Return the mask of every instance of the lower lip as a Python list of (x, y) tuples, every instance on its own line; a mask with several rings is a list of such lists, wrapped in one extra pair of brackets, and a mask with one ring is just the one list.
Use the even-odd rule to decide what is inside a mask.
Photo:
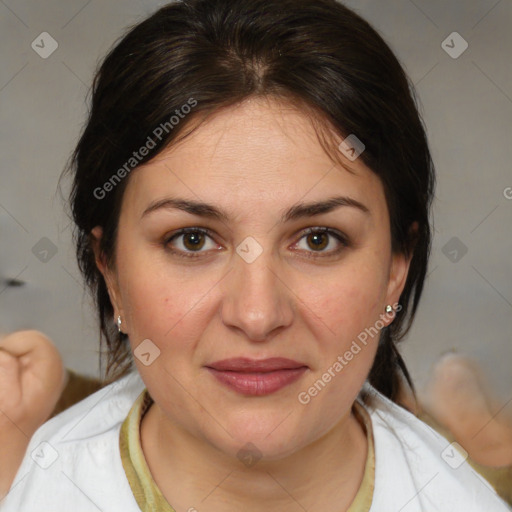
[(302, 368), (277, 370), (269, 372), (259, 372), (249, 373), (230, 371), (221, 371), (211, 368), (207, 368), (220, 382), (241, 394), (253, 396), (263, 396), (273, 393), (298, 380), (304, 373), (308, 367), (300, 367)]

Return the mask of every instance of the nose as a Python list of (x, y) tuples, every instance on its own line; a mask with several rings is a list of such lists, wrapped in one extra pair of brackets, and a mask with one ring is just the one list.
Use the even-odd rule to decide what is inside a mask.
[(276, 333), (291, 324), (293, 317), (292, 293), (286, 282), (286, 276), (272, 258), (268, 251), (264, 250), (254, 261), (249, 262), (237, 254), (234, 257), (234, 266), (223, 281), (222, 285), (223, 289), (222, 320), (226, 326), (241, 331), (248, 340), (253, 342), (266, 341)]

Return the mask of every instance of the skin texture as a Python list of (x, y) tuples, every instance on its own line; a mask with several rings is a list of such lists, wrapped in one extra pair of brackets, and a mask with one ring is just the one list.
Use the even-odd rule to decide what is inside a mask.
[[(194, 506), (212, 510), (300, 510), (299, 504), (308, 509), (347, 510), (361, 482), (367, 451), (366, 435), (351, 409), (373, 363), (377, 344), (376, 336), (305, 406), (296, 397), (320, 378), (350, 347), (357, 335), (380, 320), (387, 304), (398, 303), (410, 263), (403, 255), (391, 253), (389, 216), (381, 180), (359, 160), (349, 163), (353, 173), (334, 163), (322, 149), (309, 118), (289, 105), (269, 99), (254, 98), (219, 112), (190, 136), (131, 173), (121, 208), (115, 268), (109, 269), (98, 249), (101, 227), (94, 228), (96, 261), (105, 278), (116, 315), (121, 315), (123, 332), (128, 333), (133, 350), (148, 338), (161, 352), (148, 367), (135, 357), (136, 365), (155, 403), (142, 421), (141, 444), (154, 479), (168, 501), (178, 512)], [(309, 367), (297, 382), (264, 397), (246, 397), (224, 386), (211, 376), (205, 365), (221, 359), (239, 356), (261, 359), (277, 356), (292, 358)], [(339, 195), (348, 196), (367, 206), (369, 214), (347, 205), (317, 216), (280, 223), (281, 214), (295, 203), (320, 201)], [(229, 221), (209, 219), (175, 209), (161, 209), (140, 218), (151, 202), (171, 196), (210, 203), (228, 212)], [(164, 247), (165, 241), (183, 227), (210, 228), (213, 238), (205, 237), (197, 250), (189, 236), (179, 236)], [(263, 252), (250, 264), (235, 251), (247, 237), (255, 238)], [(346, 247), (332, 235), (321, 236), (317, 244), (303, 232), (308, 227), (325, 227), (344, 233), (349, 241)], [(236, 455), (250, 441), (263, 456), (254, 466), (246, 467)], [(171, 254), (171, 249), (200, 255), (194, 259)]]
[(0, 448), (0, 499), (6, 494), (15, 476), (31, 437), (37, 429), (51, 414), (66, 384), (67, 376), (60, 354), (50, 339), (39, 331), (34, 330), (16, 331), (0, 338), (0, 438), (2, 442)]

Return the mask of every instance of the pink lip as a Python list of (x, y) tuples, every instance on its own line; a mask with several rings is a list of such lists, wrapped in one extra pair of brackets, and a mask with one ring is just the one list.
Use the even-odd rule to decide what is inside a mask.
[(246, 358), (233, 358), (215, 362), (207, 366), (207, 369), (222, 383), (234, 390), (245, 395), (260, 396), (269, 394), (277, 391), (299, 379), (308, 368), (306, 365), (290, 359), (282, 358), (271, 358), (263, 360), (254, 360)]
[(207, 365), (207, 367), (222, 371), (249, 372), (269, 372), (277, 370), (301, 368), (307, 366), (304, 364), (287, 358), (277, 357), (259, 360), (241, 357), (221, 360)]

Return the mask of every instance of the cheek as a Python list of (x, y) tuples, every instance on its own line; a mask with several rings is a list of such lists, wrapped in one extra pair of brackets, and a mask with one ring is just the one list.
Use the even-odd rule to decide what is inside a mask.
[(149, 265), (141, 261), (149, 261), (149, 256), (145, 258), (132, 256), (123, 260), (123, 274), (125, 278), (122, 284), (123, 295), (122, 300), (129, 323), (130, 340), (134, 349), (142, 340), (149, 339), (165, 354), (165, 360), (175, 362), (192, 354), (214, 310), (211, 301), (213, 296), (211, 292), (218, 279), (211, 275), (204, 275), (199, 279), (191, 273), (173, 270), (172, 266), (163, 264)]
[(339, 272), (330, 280), (309, 288), (304, 310), (309, 310), (308, 316), (311, 320), (311, 324), (316, 326), (315, 339), (317, 358), (312, 374), (301, 389), (298, 399), (307, 401), (309, 417), (322, 418), (316, 427), (320, 435), (327, 424), (331, 425), (339, 419), (340, 411), (348, 410), (360, 391), (373, 363), (378, 344), (380, 330), (375, 330), (374, 326), (379, 317), (385, 280), (376, 265), (367, 267), (356, 265)]
[(333, 336), (338, 343), (349, 341), (366, 328), (374, 324), (382, 312), (382, 301), (386, 291), (386, 284), (385, 273), (380, 262), (376, 261), (366, 264), (348, 265), (332, 273), (329, 279), (325, 279), (320, 282), (310, 283), (303, 290), (304, 303), (318, 318), (328, 333)]
[(139, 274), (136, 279), (131, 279), (126, 288), (125, 302), (129, 307), (130, 327), (130, 334), (134, 341), (145, 338), (154, 338), (156, 344), (165, 345), (167, 340), (175, 339), (178, 332), (183, 334), (185, 324), (189, 328), (194, 326), (193, 318), (201, 308), (200, 298), (202, 294), (197, 289), (195, 294), (188, 293), (186, 288), (176, 286), (176, 282), (171, 283), (164, 279), (152, 280), (151, 278), (143, 279), (143, 275)]
[[(164, 401), (169, 397), (160, 397), (158, 389), (167, 390), (174, 398), (168, 402), (169, 408), (184, 407), (181, 384), (190, 390), (195, 376), (190, 373), (190, 361), (199, 356), (196, 349), (204, 329), (205, 315), (203, 303), (198, 301), (204, 293), (189, 293), (184, 289), (174, 286), (169, 286), (161, 279), (153, 281), (149, 279), (144, 280), (141, 275), (130, 282), (128, 301), (130, 305), (130, 340), (131, 348), (134, 353), (134, 361), (140, 374), (146, 385)], [(139, 344), (148, 338), (157, 348), (151, 348), (145, 352), (158, 355), (147, 365), (137, 357)]]

